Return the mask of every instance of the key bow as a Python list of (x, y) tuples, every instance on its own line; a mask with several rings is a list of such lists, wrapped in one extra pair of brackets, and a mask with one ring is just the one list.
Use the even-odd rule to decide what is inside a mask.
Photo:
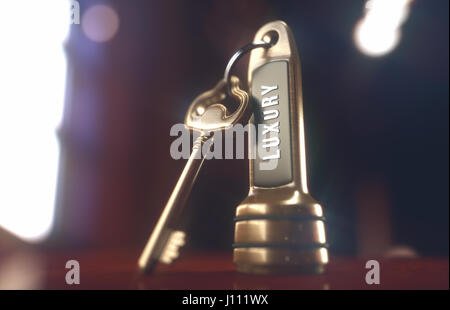
[[(224, 130), (229, 128), (241, 120), (246, 113), (249, 100), (249, 97), (246, 91), (242, 90), (239, 85), (239, 78), (232, 76), (230, 80), (229, 84), (224, 80), (220, 80), (213, 89), (210, 90), (203, 93), (194, 99), (186, 115), (185, 124), (189, 129), (200, 131), (213, 131)], [(229, 96), (240, 104), (234, 112), (230, 114), (228, 109), (223, 103), (227, 98)]]

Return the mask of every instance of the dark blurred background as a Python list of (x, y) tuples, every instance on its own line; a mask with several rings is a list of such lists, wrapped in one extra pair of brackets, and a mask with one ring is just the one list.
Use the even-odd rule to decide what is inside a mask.
[[(302, 63), (303, 90), (310, 193), (324, 205), (331, 254), (358, 255), (386, 253), (396, 247), (425, 256), (448, 256), (449, 182), (449, 112), (449, 1), (412, 1), (409, 15), (401, 29), (402, 35), (397, 47), (383, 57), (370, 57), (357, 49), (353, 36), (355, 25), (364, 15), (364, 1), (270, 1), (266, 0), (188, 1), (109, 0), (105, 1), (80, 1), (82, 25), (72, 25), (66, 48), (69, 65), (65, 115), (59, 134), (65, 160), (61, 166), (60, 197), (54, 231), (45, 244), (53, 247), (104, 248), (138, 248), (143, 247), (186, 161), (171, 159), (169, 148), (175, 138), (169, 135), (171, 125), (182, 122), (190, 102), (201, 92), (212, 87), (221, 77), (226, 64), (233, 52), (251, 40), (258, 29), (267, 22), (281, 19), (290, 26), (294, 34)], [(190, 247), (232, 249), (234, 208), (246, 197), (248, 189), (248, 160), (211, 160), (205, 163), (188, 203), (192, 211), (188, 225)], [(102, 14), (91, 20), (84, 15), (95, 4), (104, 4), (116, 11), (119, 21), (117, 33), (106, 42), (95, 42), (95, 33), (88, 37), (89, 27), (102, 27)], [(248, 56), (242, 60), (236, 72), (245, 82)], [(0, 231), (0, 241), (12, 238)]]

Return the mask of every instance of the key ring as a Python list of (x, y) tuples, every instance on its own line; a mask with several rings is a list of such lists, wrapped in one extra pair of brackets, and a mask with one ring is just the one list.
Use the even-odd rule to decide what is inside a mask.
[[(262, 47), (266, 49), (269, 48), (274, 45), (274, 42), (273, 42), (256, 41), (248, 44), (241, 48), (237, 51), (234, 54), (230, 59), (226, 67), (224, 75), (224, 79), (228, 85), (231, 85), (231, 72), (234, 66), (241, 57), (254, 49)], [(228, 88), (228, 91), (230, 91), (230, 88)]]
[[(194, 99), (185, 117), (185, 124), (188, 128), (199, 131), (207, 131), (227, 129), (240, 119), (245, 114), (249, 99), (248, 93), (239, 87), (239, 79), (231, 74), (233, 67), (241, 57), (250, 51), (256, 48), (263, 47), (267, 49), (276, 44), (277, 35), (268, 32), (266, 37), (261, 41), (252, 42), (239, 49), (231, 58), (227, 64), (224, 76), (214, 88), (201, 94), (201, 95)], [(234, 112), (230, 114), (226, 107), (221, 103), (227, 96), (227, 95), (240, 103), (238, 107)]]

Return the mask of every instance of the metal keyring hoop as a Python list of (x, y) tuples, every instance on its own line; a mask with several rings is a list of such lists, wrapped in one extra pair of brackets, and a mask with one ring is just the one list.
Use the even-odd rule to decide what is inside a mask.
[(269, 48), (274, 44), (261, 41), (256, 41), (258, 42), (253, 42), (248, 44), (241, 48), (237, 51), (234, 54), (230, 59), (226, 67), (224, 75), (224, 79), (227, 83), (230, 86), (231, 72), (234, 66), (241, 57), (250, 51), (256, 48)]

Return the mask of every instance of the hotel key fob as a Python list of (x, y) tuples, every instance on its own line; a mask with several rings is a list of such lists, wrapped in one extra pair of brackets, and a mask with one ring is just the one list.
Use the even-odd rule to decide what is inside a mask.
[(299, 57), (293, 35), (288, 26), (282, 20), (265, 24), (255, 35), (254, 41), (271, 42), (271, 49), (254, 49), (250, 54), (248, 77), (253, 110), (253, 115), (250, 121), (255, 126), (251, 126), (249, 146), (250, 160), (250, 189), (247, 198), (237, 207), (235, 221), (234, 262), (238, 270), (245, 273), (288, 273), (301, 272), (322, 273), (328, 261), (328, 255), (322, 206), (309, 194), (307, 183), (304, 123), (300, 63)]

